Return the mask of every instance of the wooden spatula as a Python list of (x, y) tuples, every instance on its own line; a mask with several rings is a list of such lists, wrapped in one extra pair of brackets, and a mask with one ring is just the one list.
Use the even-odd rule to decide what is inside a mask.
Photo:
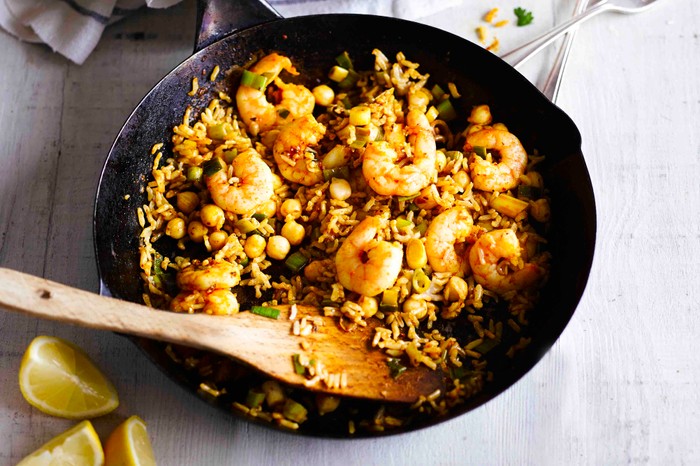
[[(244, 311), (232, 316), (213, 316), (201, 314), (182, 314), (157, 310), (129, 302), (101, 296), (44, 279), (8, 269), (0, 268), (0, 306), (29, 315), (98, 329), (107, 330), (209, 350), (226, 355), (249, 365), (273, 378), (290, 385), (338, 395), (369, 399), (411, 403), (443, 387), (444, 381), (441, 373), (424, 367), (410, 368), (394, 379), (387, 364), (388, 357), (382, 352), (370, 347), (376, 323), (346, 332), (331, 318), (320, 315), (317, 309), (306, 306), (297, 306), (295, 320), (305, 316), (314, 322), (312, 332), (305, 336), (294, 335), (292, 331), (293, 322), (289, 319), (291, 306), (274, 306), (281, 311), (277, 320)], [(308, 386), (309, 376), (299, 374), (301, 367), (294, 363), (294, 354), (321, 362), (330, 374), (345, 374), (346, 386), (336, 383), (326, 384), (323, 380)]]

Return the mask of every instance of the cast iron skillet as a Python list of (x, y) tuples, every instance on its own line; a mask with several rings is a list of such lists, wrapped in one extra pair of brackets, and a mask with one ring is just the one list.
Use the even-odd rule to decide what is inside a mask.
[[(112, 146), (99, 181), (94, 218), (94, 236), (102, 294), (141, 303), (138, 251), (140, 230), (135, 213), (137, 208), (146, 202), (144, 190), (152, 165), (151, 147), (158, 142), (169, 143), (172, 127), (179, 123), (188, 104), (196, 111), (203, 108), (220, 89), (238, 85), (236, 69), (274, 50), (290, 57), (309, 87), (323, 80), (336, 55), (347, 49), (359, 69), (370, 69), (373, 63), (372, 49), (379, 48), (390, 58), (401, 50), (439, 82), (455, 82), (463, 95), (455, 104), (464, 119), (473, 105), (487, 103), (498, 121), (504, 122), (530, 152), (535, 148), (547, 158), (542, 172), (552, 198), (552, 222), (549, 245), (553, 256), (551, 276), (536, 310), (530, 312), (532, 344), (514, 360), (502, 357), (489, 364), (496, 377), (482, 392), (444, 417), (415, 418), (403, 428), (382, 432), (359, 429), (355, 437), (381, 435), (414, 430), (461, 415), (485, 403), (518, 381), (547, 351), (563, 331), (584, 292), (593, 257), (596, 226), (595, 203), (590, 179), (581, 151), (581, 136), (573, 122), (520, 74), (491, 53), (459, 37), (428, 26), (397, 19), (359, 15), (323, 15), (282, 19), (268, 5), (256, 1), (212, 0), (199, 2), (198, 20), (199, 34), (194, 54), (162, 79), (143, 99), (126, 122)], [(165, 354), (163, 343), (134, 338), (134, 342), (167, 374), (193, 392), (197, 392), (202, 375), (235, 381), (227, 387), (229, 394), (244, 391), (256, 376), (208, 354), (203, 357), (213, 374), (202, 374), (177, 363)], [(347, 437), (348, 421), (364, 414), (371, 416), (378, 406), (366, 401), (350, 400), (334, 413), (303, 423), (299, 433), (314, 436)], [(211, 84), (207, 78), (214, 66), (233, 72)], [(201, 91), (194, 97), (187, 96), (193, 75), (199, 77)], [(200, 396), (231, 413), (226, 397), (215, 400), (198, 391)], [(459, 321), (449, 330), (459, 336)], [(400, 413), (404, 407), (388, 407)], [(188, 356), (186, 349), (179, 356)]]

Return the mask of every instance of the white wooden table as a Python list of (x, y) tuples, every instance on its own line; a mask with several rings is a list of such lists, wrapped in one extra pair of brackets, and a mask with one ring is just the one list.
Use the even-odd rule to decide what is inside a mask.
[[(653, 12), (631, 17), (609, 14), (583, 26), (574, 48), (559, 104), (578, 123), (597, 199), (599, 225), (596, 255), (588, 287), (578, 310), (557, 344), (523, 380), (488, 404), (460, 418), (414, 433), (381, 439), (342, 441), (300, 438), (275, 432), (236, 420), (200, 402), (167, 379), (125, 339), (111, 334), (35, 320), (0, 311), (0, 465), (12, 464), (73, 423), (44, 415), (24, 402), (16, 382), (23, 350), (36, 334), (64, 336), (86, 349), (115, 383), (123, 402), (116, 412), (93, 422), (102, 437), (131, 413), (145, 418), (160, 465), (406, 464), (700, 464), (700, 358), (700, 277), (700, 78), (700, 3), (690, 0), (671, 0)], [(152, 85), (192, 51), (195, 4), (190, 1), (168, 10), (143, 12), (107, 29), (99, 47), (83, 66), (76, 66), (41, 46), (23, 44), (0, 33), (0, 125), (0, 264), (90, 290), (97, 290), (91, 222), (96, 180), (111, 142), (132, 108)], [(465, 2), (462, 6), (421, 20), (475, 41), (474, 29), (488, 6), (501, 6), (504, 14), (521, 3), (535, 11), (536, 23), (526, 28), (508, 27), (498, 31), (504, 51), (567, 17), (574, 0)], [(551, 52), (523, 69), (530, 79), (541, 79), (552, 56)]]

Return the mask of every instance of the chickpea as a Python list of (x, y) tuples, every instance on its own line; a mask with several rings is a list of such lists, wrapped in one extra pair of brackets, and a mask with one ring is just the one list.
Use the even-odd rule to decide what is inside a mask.
[(199, 243), (203, 242), (205, 236), (208, 232), (208, 228), (198, 221), (191, 221), (187, 228), (187, 232), (190, 239), (194, 242)]
[(368, 318), (373, 316), (377, 313), (378, 309), (378, 303), (376, 299), (377, 298), (365, 296), (361, 296), (358, 302), (362, 309), (363, 313), (363, 317)]
[(200, 218), (202, 223), (206, 226), (218, 230), (222, 228), (225, 222), (225, 215), (223, 209), (214, 204), (208, 204), (203, 206), (200, 212)]
[(452, 276), (449, 280), (445, 288), (445, 299), (452, 302), (457, 301), (462, 301), (466, 299), (469, 289), (467, 282), (463, 279), (456, 276)]
[(176, 201), (176, 205), (179, 210), (185, 214), (189, 214), (193, 212), (198, 206), (200, 201), (199, 197), (196, 193), (192, 192), (182, 192), (177, 194)]
[(276, 235), (269, 238), (267, 245), (266, 250), (267, 255), (273, 259), (280, 260), (284, 260), (290, 250), (291, 246), (289, 241), (284, 236)]
[(425, 247), (422, 241), (418, 239), (414, 238), (407, 243), (406, 248), (406, 259), (407, 263), (410, 268), (415, 270), (424, 267), (427, 263), (427, 255)]
[(283, 181), (281, 177), (275, 173), (273, 173), (272, 176), (272, 181), (273, 189), (276, 190), (283, 186)]
[(301, 202), (296, 199), (286, 199), (282, 204), (280, 208), (280, 212), (283, 217), (291, 216), (294, 220), (301, 216), (302, 210)]
[(333, 89), (326, 85), (320, 85), (313, 88), (312, 93), (315, 99), (316, 104), (326, 107), (331, 105), (333, 103), (335, 96)]
[(222, 248), (226, 243), (228, 238), (228, 234), (223, 230), (219, 230), (210, 234), (209, 238), (209, 242), (213, 250), (218, 250)]
[(253, 259), (258, 257), (262, 255), (265, 250), (267, 243), (264, 237), (254, 234), (246, 238), (244, 246), (244, 251), (249, 258)]
[(186, 232), (186, 227), (185, 222), (182, 218), (176, 217), (168, 222), (166, 226), (165, 233), (169, 236), (175, 239), (181, 239), (185, 236)]
[(492, 116), (488, 105), (481, 105), (473, 107), (470, 117), (466, 120), (469, 122), (478, 125), (488, 125), (492, 120)]
[(412, 297), (410, 297), (404, 301), (403, 306), (403, 310), (404, 312), (412, 314), (419, 320), (423, 319), (427, 314), (428, 310), (428, 306), (425, 300)]
[(332, 180), (329, 189), (332, 198), (334, 199), (343, 201), (349, 198), (352, 193), (351, 187), (348, 181), (344, 179), (340, 178), (332, 178)]
[(277, 209), (277, 203), (273, 200), (269, 200), (262, 204), (258, 209), (258, 213), (262, 214), (269, 218), (274, 217), (276, 213)]
[(305, 236), (305, 230), (303, 226), (294, 220), (292, 220), (285, 223), (281, 230), (281, 235), (288, 240), (290, 244), (295, 246), (301, 244)]

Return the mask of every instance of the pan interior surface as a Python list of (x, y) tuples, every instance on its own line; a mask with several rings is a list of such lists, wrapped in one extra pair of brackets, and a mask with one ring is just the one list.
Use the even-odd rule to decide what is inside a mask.
[[(358, 69), (372, 69), (374, 58), (371, 51), (377, 47), (389, 58), (402, 51), (409, 60), (420, 63), (420, 70), (440, 82), (454, 82), (462, 95), (454, 104), (463, 122), (474, 105), (489, 104), (493, 114), (518, 136), (529, 153), (535, 150), (546, 156), (542, 172), (552, 200), (552, 225), (548, 235), (552, 255), (551, 276), (538, 306), (531, 314), (532, 345), (516, 359), (501, 362), (494, 379), (480, 394), (454, 409), (446, 416), (423, 421), (390, 432), (360, 433), (356, 436), (379, 435), (412, 430), (443, 421), (479, 406), (512, 385), (534, 365), (557, 339), (572, 316), (585, 287), (592, 260), (595, 238), (595, 207), (590, 179), (581, 152), (581, 137), (573, 122), (521, 75), (489, 52), (461, 38), (425, 25), (389, 18), (354, 15), (323, 15), (278, 20), (241, 31), (207, 47), (186, 60), (156, 85), (133, 112), (117, 137), (104, 167), (97, 194), (94, 223), (95, 243), (102, 293), (134, 302), (142, 302), (138, 247), (141, 228), (136, 217), (136, 209), (147, 202), (144, 188), (150, 176), (153, 160), (151, 149), (154, 144), (164, 142), (164, 159), (170, 154), (169, 144), (173, 127), (180, 123), (186, 108), (190, 105), (194, 116), (220, 91), (235, 88), (241, 68), (272, 51), (287, 55), (301, 73), (298, 80), (310, 88), (327, 81), (326, 73), (340, 52), (348, 51)], [(169, 374), (194, 392), (199, 384), (163, 354), (163, 344), (139, 340), (139, 345)], [(340, 413), (319, 423), (304, 425), (299, 433), (317, 436), (347, 437), (347, 422)], [(209, 74), (216, 64), (223, 70), (216, 82), (210, 82)], [(200, 89), (194, 96), (188, 96), (193, 77), (198, 77)], [(368, 402), (358, 403), (358, 409), (369, 409)]]

